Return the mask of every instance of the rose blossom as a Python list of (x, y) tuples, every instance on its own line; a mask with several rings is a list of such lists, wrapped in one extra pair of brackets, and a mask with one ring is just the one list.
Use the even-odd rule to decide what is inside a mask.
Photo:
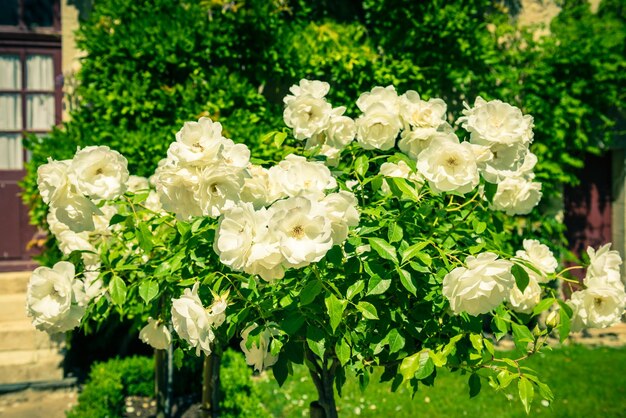
[(37, 329), (52, 333), (69, 331), (79, 325), (85, 309), (77, 303), (74, 293), (73, 287), (75, 280), (75, 268), (70, 262), (62, 261), (55, 264), (53, 268), (39, 267), (34, 270), (31, 276), (27, 292), (27, 313), (33, 320), (33, 324)]
[(187, 288), (180, 298), (172, 300), (171, 316), (174, 329), (181, 338), (188, 342), (191, 346), (196, 348), (196, 355), (199, 356), (202, 351), (207, 355), (211, 354), (212, 350), (211, 344), (215, 338), (212, 328), (212, 322), (208, 312), (204, 308), (198, 294), (198, 290), (199, 282), (196, 282), (191, 290)]
[(245, 356), (247, 364), (254, 367), (259, 372), (273, 365), (277, 362), (278, 358), (277, 356), (273, 356), (269, 351), (270, 340), (272, 336), (277, 335), (277, 331), (272, 328), (266, 328), (260, 333), (258, 344), (256, 342), (252, 344), (250, 348), (247, 347), (247, 342), (250, 332), (257, 328), (257, 324), (252, 324), (243, 331), (241, 335), (242, 339), (240, 346)]
[(456, 314), (466, 312), (472, 315), (477, 315), (487, 313), (499, 305), (508, 298), (509, 294), (515, 283), (511, 270), (513, 264), (505, 260), (497, 260), (498, 256), (490, 252), (484, 252), (476, 257), (468, 256), (465, 262), (466, 267), (457, 267), (445, 276), (443, 282), (443, 295), (449, 300), (452, 311)]
[(548, 281), (547, 275), (554, 273), (558, 265), (558, 262), (549, 248), (545, 245), (534, 239), (524, 239), (523, 244), (524, 250), (519, 250), (516, 252), (516, 256), (529, 262), (541, 272), (542, 276), (538, 278), (538, 282), (542, 283)]
[(70, 164), (68, 175), (71, 181), (76, 187), (79, 192), (94, 199), (114, 199), (123, 194), (126, 190), (129, 175), (127, 167), (128, 162), (122, 155), (106, 146), (91, 146), (78, 150)]
[(148, 318), (148, 324), (142, 328), (139, 334), (139, 338), (145, 343), (159, 350), (164, 350), (169, 347), (171, 340), (171, 334), (167, 327), (162, 321), (151, 318)]
[(508, 216), (517, 215), (521, 215), (528, 214), (539, 202), (542, 196), (541, 189), (541, 183), (530, 181), (520, 177), (508, 177), (498, 184), (496, 193), (494, 194), (492, 205), (493, 209), (504, 211)]
[(474, 152), (471, 144), (466, 142), (460, 143), (449, 138), (448, 140), (433, 142), (423, 151), (418, 155), (417, 165), (418, 171), (427, 179), (432, 190), (437, 193), (454, 191), (460, 193), (467, 193), (474, 189), (479, 183), (479, 175)]
[(538, 283), (539, 276), (534, 272), (525, 268), (526, 272), (528, 273), (529, 279), (528, 285), (526, 287), (523, 292), (515, 284), (509, 295), (509, 301), (514, 311), (527, 314), (531, 313), (536, 305), (540, 302), (542, 290)]
[(520, 109), (498, 100), (486, 101), (479, 96), (475, 101), (473, 109), (465, 104), (466, 109), (462, 111), (464, 115), (458, 121), (471, 135), (470, 139), (472, 143), (483, 145), (523, 143), (526, 144), (532, 141), (533, 137), (532, 126), (533, 128), (533, 118), (529, 115), (523, 115)]
[(626, 305), (626, 294), (623, 287), (617, 287), (605, 277), (595, 277), (584, 280), (587, 288), (583, 290), (574, 292), (567, 304), (573, 309), (572, 326), (572, 331), (578, 331), (584, 328), (605, 328), (611, 326), (620, 322)]

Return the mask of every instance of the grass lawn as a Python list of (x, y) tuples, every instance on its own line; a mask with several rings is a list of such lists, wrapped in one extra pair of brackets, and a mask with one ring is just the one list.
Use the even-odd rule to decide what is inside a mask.
[[(600, 348), (592, 349), (581, 346), (569, 346), (534, 356), (525, 364), (536, 370), (541, 378), (550, 386), (556, 397), (551, 405), (536, 398), (529, 416), (587, 418), (595, 417), (610, 418), (626, 417), (626, 348)], [(355, 379), (349, 379), (344, 388), (343, 398), (337, 400), (340, 417), (384, 417), (388, 418), (439, 417), (451, 418), (460, 417), (527, 417), (517, 396), (495, 391), (484, 381), (481, 393), (475, 398), (469, 400), (467, 380), (468, 376), (439, 371), (434, 387), (420, 387), (420, 391), (411, 400), (409, 389), (402, 387), (395, 393), (390, 392), (388, 383), (378, 384), (374, 375), (366, 391), (362, 393)], [(264, 375), (257, 380), (266, 407), (277, 417), (308, 416), (308, 403), (317, 398), (314, 387), (304, 366), (294, 369), (294, 376), (286, 382), (284, 388), (279, 388), (271, 376)], [(507, 390), (515, 392), (518, 385), (512, 384)]]

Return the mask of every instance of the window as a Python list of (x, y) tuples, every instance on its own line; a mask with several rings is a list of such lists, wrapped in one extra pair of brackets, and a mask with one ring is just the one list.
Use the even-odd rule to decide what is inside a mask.
[(60, 54), (55, 51), (25, 49), (0, 51), (0, 170), (21, 170), (26, 159), (26, 153), (22, 146), (22, 138), (24, 132), (43, 134), (51, 130), (52, 126), (60, 120), (60, 92), (56, 85), (60, 84), (59, 73), (59, 62)]
[(39, 28), (60, 28), (60, 4), (59, 0), (0, 0), (0, 26), (13, 27), (17, 27), (24, 30), (33, 30)]

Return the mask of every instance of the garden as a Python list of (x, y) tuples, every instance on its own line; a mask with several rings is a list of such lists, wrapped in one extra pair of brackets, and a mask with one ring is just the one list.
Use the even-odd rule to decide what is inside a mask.
[[(524, 416), (621, 416), (624, 381), (618, 372), (626, 360), (624, 350), (566, 345), (571, 333), (619, 324), (626, 304), (620, 255), (608, 242), (576, 254), (568, 249), (562, 207), (564, 186), (577, 185), (586, 155), (607, 152), (622, 136), (626, 25), (623, 4), (604, 0), (594, 13), (586, 1), (564, 1), (546, 36), (537, 36), (535, 27), (517, 26), (515, 3), (478, 0), (413, 2), (403, 0), (193, 2), (104, 0), (97, 3), (76, 36), (84, 56), (68, 101), (71, 119), (46, 138), (30, 137), (25, 143), (33, 154), (23, 186), (32, 221), (48, 232), (48, 240), (29, 284), (27, 308), (36, 328), (51, 333), (67, 333), (68, 359), (90, 359), (80, 367), (90, 371), (70, 418), (121, 416), (146, 404), (145, 416), (312, 416)], [(120, 350), (113, 332), (132, 337), (141, 348)]]

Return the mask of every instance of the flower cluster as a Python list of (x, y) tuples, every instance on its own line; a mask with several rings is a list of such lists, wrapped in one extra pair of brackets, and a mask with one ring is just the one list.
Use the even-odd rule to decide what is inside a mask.
[(292, 95), (288, 95), (284, 98), (285, 108), (283, 115), (285, 123), (288, 127), (293, 128), (294, 138), (306, 141), (305, 149), (319, 148), (319, 154), (326, 156), (328, 165), (334, 165), (338, 164), (340, 152), (356, 137), (356, 126), (354, 120), (344, 115), (346, 108), (342, 107), (333, 108), (325, 98), (330, 89), (330, 84), (316, 80), (312, 81), (304, 79), (289, 89)]
[(168, 150), (168, 157), (160, 162), (154, 176), (154, 181), (163, 209), (174, 213), (181, 219), (186, 220), (194, 216), (205, 216), (216, 217), (236, 205), (240, 198), (240, 193), (246, 179), (250, 155), (248, 148), (242, 144), (236, 144), (231, 140), (223, 137), (221, 124), (203, 116), (196, 122), (186, 122), (181, 130), (176, 135), (176, 141), (171, 144)]
[(94, 215), (104, 215), (95, 203), (101, 200), (109, 200), (117, 198), (125, 192), (129, 175), (127, 167), (127, 161), (122, 155), (106, 146), (91, 146), (78, 150), (73, 159), (58, 161), (51, 160), (38, 168), (38, 187), (44, 202), (50, 206), (50, 212), (55, 220), (65, 225), (66, 228), (76, 233), (96, 230)]
[(621, 278), (620, 268), (622, 260), (618, 252), (610, 249), (611, 244), (606, 244), (596, 251), (592, 248), (587, 249), (590, 263), (583, 281), (585, 289), (574, 292), (568, 302), (573, 311), (572, 330), (577, 331), (583, 328), (604, 328), (615, 324), (620, 321), (626, 306), (626, 295)]
[(355, 196), (347, 190), (326, 194), (326, 192), (337, 187), (336, 181), (326, 166), (320, 162), (309, 162), (304, 157), (289, 155), (283, 161), (268, 169), (264, 187), (258, 188), (259, 193), (266, 190), (264, 197), (256, 198), (255, 202), (273, 202), (266, 207), (243, 201), (228, 211), (220, 218), (214, 243), (214, 248), (221, 262), (235, 270), (257, 275), (268, 281), (282, 278), (287, 268), (300, 268), (320, 260), (332, 246), (343, 242), (348, 234), (348, 228), (357, 225), (359, 219)]
[[(423, 100), (415, 90), (399, 95), (393, 86), (376, 87), (360, 96), (356, 103), (362, 114), (354, 121), (341, 115), (341, 141), (335, 141), (333, 115), (345, 112), (343, 108), (332, 109), (324, 97), (329, 92), (329, 84), (318, 81), (302, 80), (299, 85), (292, 86), (291, 91), (294, 95), (286, 96), (284, 117), (285, 123), (294, 130), (295, 139), (307, 139), (307, 147), (322, 145), (318, 153), (327, 156), (331, 165), (337, 165), (340, 150), (346, 147), (354, 137), (353, 124), (356, 130), (356, 140), (363, 149), (389, 150), (396, 146), (415, 162), (417, 172), (413, 169), (393, 175), (421, 182), (423, 177), (435, 193), (448, 192), (469, 193), (479, 185), (481, 175), (487, 182), (497, 185), (491, 206), (510, 215), (527, 214), (541, 199), (541, 184), (534, 181), (533, 168), (537, 161), (536, 156), (528, 149), (533, 137), (533, 119), (515, 107), (498, 100), (486, 101), (478, 96), (472, 109), (468, 105), (457, 123), (469, 133), (469, 141), (462, 141), (447, 120), (447, 106), (443, 100), (436, 98)], [(382, 176), (390, 176), (382, 171)]]

